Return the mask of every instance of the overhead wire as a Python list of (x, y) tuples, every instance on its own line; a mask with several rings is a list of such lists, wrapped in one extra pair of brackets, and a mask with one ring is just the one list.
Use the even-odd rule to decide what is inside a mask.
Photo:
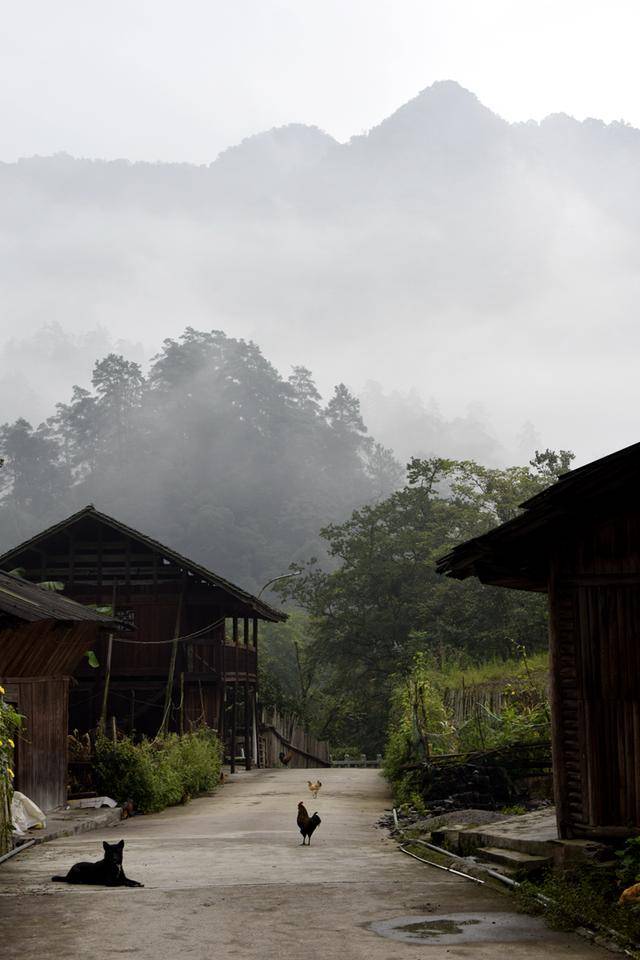
[(136, 645), (167, 645), (180, 642), (186, 642), (196, 639), (224, 623), (226, 618), (223, 617), (189, 634), (165, 640), (137, 640), (113, 636), (113, 642)]

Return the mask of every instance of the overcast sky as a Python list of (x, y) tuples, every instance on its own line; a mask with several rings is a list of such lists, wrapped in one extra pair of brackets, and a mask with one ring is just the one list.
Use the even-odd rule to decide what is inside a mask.
[(61, 151), (88, 157), (210, 162), (222, 149), (259, 130), (294, 121), (315, 124), (342, 141), (371, 127), (436, 79), (455, 79), (474, 92), (485, 104), (508, 120), (539, 119), (551, 112), (625, 120), (640, 127), (638, 36), (640, 6), (636, 0), (409, 0), (59, 0), (24, 0), (4, 5), (0, 38), (0, 160)]

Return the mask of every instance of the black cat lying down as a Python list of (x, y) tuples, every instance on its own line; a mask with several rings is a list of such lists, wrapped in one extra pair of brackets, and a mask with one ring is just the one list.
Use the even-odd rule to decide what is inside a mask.
[(142, 883), (127, 878), (122, 867), (124, 839), (115, 844), (103, 842), (104, 856), (102, 860), (93, 863), (87, 862), (79, 862), (72, 866), (66, 876), (52, 876), (52, 881), (63, 882), (74, 884), (87, 884), (111, 886), (144, 887)]

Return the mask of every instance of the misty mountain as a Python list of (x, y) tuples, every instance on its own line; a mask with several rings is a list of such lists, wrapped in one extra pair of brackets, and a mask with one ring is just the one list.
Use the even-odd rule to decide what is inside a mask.
[[(635, 439), (636, 381), (633, 356), (640, 343), (635, 317), (640, 229), (640, 132), (626, 125), (554, 115), (541, 122), (508, 124), (453, 81), (430, 87), (369, 132), (342, 145), (314, 127), (295, 124), (252, 136), (205, 166), (37, 157), (0, 165), (0, 287), (5, 335), (31, 334), (53, 319), (71, 333), (105, 327), (112, 337), (143, 341), (145, 351), (186, 323), (258, 341), (280, 369), (303, 363), (311, 364), (323, 389), (342, 379), (358, 393), (367, 380), (379, 381), (388, 393), (416, 389), (421, 398), (436, 397), (447, 423), (466, 418), (469, 402), (488, 411), (486, 459), (494, 459), (496, 441), (509, 458), (522, 423), (530, 420), (552, 446), (575, 445), (582, 456), (603, 452), (592, 445), (599, 434), (612, 446)], [(28, 369), (14, 388), (30, 404), (43, 394), (50, 405), (59, 396)], [(400, 418), (393, 429), (399, 449), (414, 446)], [(612, 431), (608, 409), (612, 388), (621, 412)], [(570, 412), (579, 402), (582, 428)], [(623, 359), (615, 344), (627, 345)]]

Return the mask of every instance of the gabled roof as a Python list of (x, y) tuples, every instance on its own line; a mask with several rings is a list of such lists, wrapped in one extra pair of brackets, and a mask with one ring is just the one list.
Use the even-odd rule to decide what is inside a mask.
[(540, 565), (540, 559), (548, 554), (551, 532), (556, 526), (602, 498), (608, 497), (611, 502), (623, 491), (633, 486), (637, 489), (640, 478), (640, 442), (566, 473), (549, 487), (520, 505), (523, 513), (481, 536), (462, 543), (437, 561), (436, 568), (438, 573), (462, 580), (474, 575), (484, 582), (504, 586), (535, 590), (546, 590), (546, 573)]
[(28, 622), (55, 620), (65, 622), (76, 622), (87, 621), (101, 623), (107, 626), (118, 622), (57, 592), (45, 589), (18, 576), (0, 571), (0, 612)]
[(55, 524), (0, 556), (0, 566), (10, 562), (20, 553), (39, 544), (49, 537), (67, 529), (79, 521), (86, 518), (96, 520), (128, 537), (136, 540), (166, 559), (171, 561), (182, 569), (191, 573), (210, 585), (220, 588), (250, 608), (256, 617), (273, 622), (280, 622), (287, 619), (287, 614), (273, 607), (201, 565), (187, 558), (156, 540), (97, 510), (92, 503), (56, 524)]

